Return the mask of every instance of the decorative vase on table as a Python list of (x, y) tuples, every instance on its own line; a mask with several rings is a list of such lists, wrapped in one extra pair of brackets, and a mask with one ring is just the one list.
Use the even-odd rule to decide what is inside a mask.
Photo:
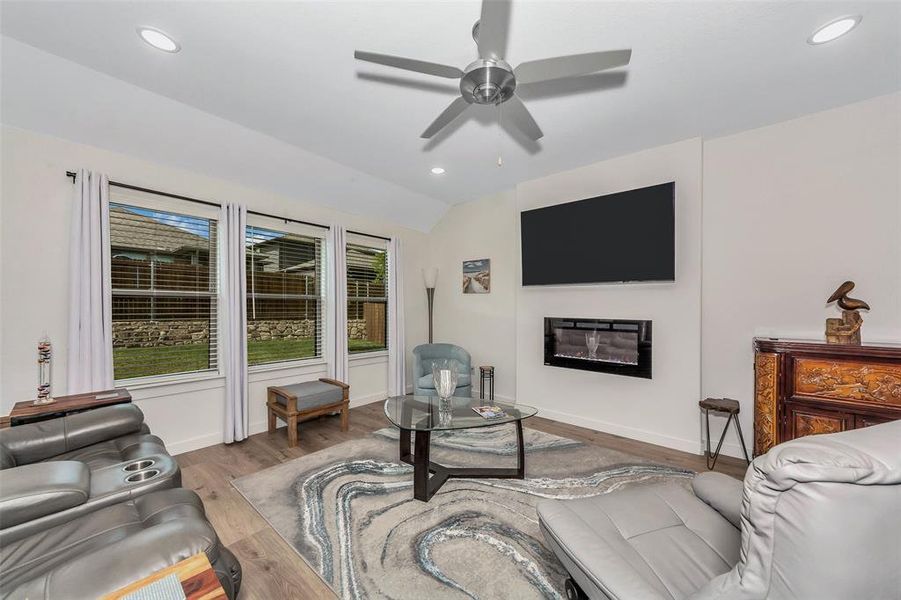
[(439, 399), (439, 412), (443, 411), (447, 412), (451, 409), (450, 400), (453, 396), (456, 389), (458, 378), (458, 371), (456, 361), (450, 360), (436, 361), (432, 366), (432, 373), (436, 394)]

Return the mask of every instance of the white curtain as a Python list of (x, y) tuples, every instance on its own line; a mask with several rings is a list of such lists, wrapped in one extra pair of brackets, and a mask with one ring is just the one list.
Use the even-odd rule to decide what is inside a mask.
[(72, 394), (109, 389), (113, 387), (110, 261), (109, 198), (108, 176), (82, 169), (76, 176), (70, 238), (68, 357), (67, 366), (67, 393)]
[(328, 316), (327, 329), (327, 356), (329, 377), (347, 383), (348, 379), (347, 299), (346, 262), (346, 233), (344, 227), (334, 225), (330, 228), (327, 249), (328, 254), (327, 263), (328, 275), (327, 312)]
[(246, 310), (245, 237), (246, 221), (246, 206), (234, 203), (225, 203), (220, 210), (220, 219), (222, 236), (221, 269), (222, 273), (220, 307), (222, 311), (223, 355), (225, 359), (225, 416), (224, 443), (244, 440), (249, 434), (248, 377)]
[(406, 395), (405, 367), (405, 351), (403, 266), (401, 243), (398, 238), (392, 237), (388, 245), (388, 391), (390, 396)]

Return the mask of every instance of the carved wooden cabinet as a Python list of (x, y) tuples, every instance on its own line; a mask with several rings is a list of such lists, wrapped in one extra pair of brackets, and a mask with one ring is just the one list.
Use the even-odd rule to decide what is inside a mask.
[(901, 418), (901, 345), (890, 344), (859, 346), (830, 345), (823, 342), (759, 338), (754, 340), (755, 358), (754, 456), (762, 454), (778, 443), (807, 435), (838, 432), (877, 424)]

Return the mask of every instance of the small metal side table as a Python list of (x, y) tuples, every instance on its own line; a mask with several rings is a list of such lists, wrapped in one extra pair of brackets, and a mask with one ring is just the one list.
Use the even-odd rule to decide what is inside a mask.
[[(746, 449), (738, 416), (740, 411), (740, 403), (736, 400), (725, 398), (708, 398), (699, 402), (699, 407), (705, 411), (706, 427), (706, 452), (705, 456), (708, 469), (712, 470), (717, 460), (727, 432), (730, 422), (734, 420), (738, 436), (746, 462), (750, 465), (750, 460)], [(715, 452), (711, 455), (710, 449), (711, 445), (709, 417), (709, 411), (729, 414)]]
[(489, 399), (494, 401), (494, 379), (495, 367), (493, 366), (488, 365), (484, 366), (480, 366), (480, 399), (485, 399), (485, 386), (487, 381), (489, 387)]

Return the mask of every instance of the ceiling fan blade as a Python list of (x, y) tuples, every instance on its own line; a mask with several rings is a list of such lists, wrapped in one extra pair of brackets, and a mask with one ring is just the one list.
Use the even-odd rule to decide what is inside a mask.
[(514, 71), (518, 83), (526, 84), (589, 74), (604, 70), (628, 65), (631, 57), (631, 48), (626, 50), (605, 51), (556, 57), (525, 62), (517, 66)]
[(528, 110), (525, 105), (518, 97), (514, 95), (501, 105), (502, 114), (502, 118), (506, 118), (509, 123), (511, 123), (531, 139), (536, 141), (543, 137), (543, 133)]
[[(460, 90), (458, 85), (454, 83), (443, 83), (432, 80), (428, 80), (417, 78), (378, 74), (372, 73), (361, 72), (357, 74), (357, 78), (361, 80), (399, 86), (424, 91), (440, 93), (445, 96), (459, 94)], [(537, 84), (540, 86), (544, 84)]]
[(389, 55), (360, 51), (355, 51), (354, 56), (356, 59), (384, 65), (406, 70), (413, 71), (436, 76), (453, 79), (462, 77), (463, 73), (459, 68), (451, 66)]
[[(535, 99), (551, 98), (569, 95), (602, 91), (615, 89), (624, 86), (628, 80), (629, 72), (623, 70), (601, 72), (579, 77), (572, 77), (562, 80), (543, 81), (520, 85), (516, 86), (516, 94), (526, 102)], [(443, 88), (450, 87), (443, 84), (431, 84)]]
[(470, 105), (463, 97), (458, 97), (437, 117), (421, 135), (421, 138), (427, 139), (431, 138), (442, 129), (462, 114)]
[(478, 28), (478, 48), (480, 57), (486, 59), (503, 59), (506, 51), (511, 2), (510, 0), (483, 0)]

